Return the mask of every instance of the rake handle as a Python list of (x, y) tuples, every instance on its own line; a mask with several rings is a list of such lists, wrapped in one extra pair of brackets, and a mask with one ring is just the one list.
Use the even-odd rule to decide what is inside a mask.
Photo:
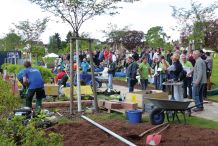
[(159, 134), (165, 130), (171, 125), (169, 124), (166, 126), (158, 132), (155, 134)]
[(158, 125), (152, 128), (145, 131), (138, 136), (141, 137), (150, 132), (151, 131), (152, 131), (162, 126), (167, 124), (168, 123), (165, 123)]

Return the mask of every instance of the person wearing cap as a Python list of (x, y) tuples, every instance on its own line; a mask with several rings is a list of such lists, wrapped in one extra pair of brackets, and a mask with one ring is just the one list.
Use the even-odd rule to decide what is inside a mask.
[(181, 57), (181, 62), (184, 69), (187, 73), (187, 76), (184, 78), (183, 83), (184, 92), (183, 94), (184, 98), (185, 98), (189, 97), (187, 95), (187, 87), (188, 89), (189, 94), (188, 94), (190, 99), (192, 99), (192, 84), (191, 86), (192, 82), (192, 74), (189, 74), (193, 69), (192, 63), (191, 62), (187, 60), (187, 56), (184, 54), (182, 54)]
[(25, 68), (26, 68), (23, 74), (23, 81), (24, 85), (28, 87), (28, 89), (26, 99), (26, 106), (32, 108), (32, 100), (35, 94), (36, 94), (36, 111), (39, 112), (41, 111), (42, 103), (42, 98), (45, 98), (44, 83), (42, 76), (39, 70), (31, 67), (31, 62), (29, 61), (25, 61), (24, 64)]
[(85, 58), (84, 58), (82, 63), (81, 64), (82, 71), (83, 73), (87, 73), (87, 72), (90, 67), (90, 66)]
[(129, 92), (133, 92), (134, 91), (134, 87), (137, 82), (136, 76), (137, 74), (138, 64), (134, 61), (133, 57), (129, 57), (128, 60), (128, 66), (126, 70), (127, 78), (128, 85), (129, 91)]

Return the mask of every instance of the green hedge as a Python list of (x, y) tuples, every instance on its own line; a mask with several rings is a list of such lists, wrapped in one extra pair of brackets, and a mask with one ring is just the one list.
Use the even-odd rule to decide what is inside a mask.
[[(23, 65), (7, 64), (3, 64), (2, 67), (2, 69), (6, 69), (9, 73), (15, 73), (15, 74), (19, 73), (20, 70), (25, 68), (24, 67)], [(54, 76), (51, 71), (51, 70), (48, 69), (40, 66), (33, 66), (33, 67), (38, 69), (41, 73), (43, 78), (45, 81), (46, 82), (48, 82), (51, 77), (55, 77)]]

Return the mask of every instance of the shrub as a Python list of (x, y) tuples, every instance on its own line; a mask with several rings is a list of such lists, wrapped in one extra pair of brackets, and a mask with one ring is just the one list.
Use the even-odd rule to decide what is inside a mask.
[(0, 80), (0, 119), (4, 118), (5, 117), (12, 111), (20, 105), (20, 98), (18, 97), (13, 96), (12, 91), (11, 85), (7, 82), (3, 80), (2, 79), (1, 77)]
[(12, 146), (18, 145), (27, 146), (60, 146), (64, 145), (62, 143), (63, 139), (61, 135), (53, 133), (46, 134), (44, 130), (42, 129), (36, 129), (34, 123), (30, 123), (29, 125), (25, 126), (22, 123), (22, 122), (24, 118), (20, 116), (16, 116), (11, 120), (1, 120), (0, 125), (0, 130), (1, 134), (0, 139), (0, 145), (5, 146), (3, 145)]
[[(23, 65), (7, 64), (3, 64), (2, 67), (2, 69), (6, 69), (9, 73), (17, 73), (15, 74), (19, 73), (20, 70), (25, 68), (24, 67)], [(51, 70), (48, 69), (43, 67), (34, 65), (33, 67), (38, 69), (41, 73), (43, 78), (45, 81), (46, 82), (48, 82), (50, 78), (54, 77), (54, 76), (51, 71)]]

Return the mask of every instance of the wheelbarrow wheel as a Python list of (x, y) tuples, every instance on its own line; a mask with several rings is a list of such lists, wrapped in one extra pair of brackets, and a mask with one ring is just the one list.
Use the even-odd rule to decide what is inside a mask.
[(152, 110), (149, 116), (150, 122), (152, 125), (158, 125), (163, 123), (165, 118), (164, 111), (160, 108), (156, 108)]

